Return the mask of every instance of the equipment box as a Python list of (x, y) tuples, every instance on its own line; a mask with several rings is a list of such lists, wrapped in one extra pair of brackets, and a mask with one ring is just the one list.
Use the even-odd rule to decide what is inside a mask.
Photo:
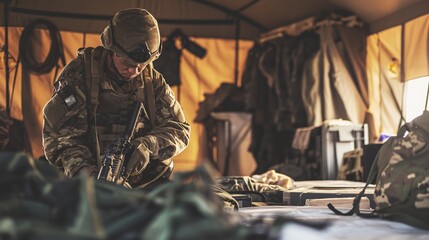
[(368, 143), (368, 129), (367, 124), (356, 125), (356, 124), (348, 125), (350, 124), (330, 124), (329, 123), (321, 125), (320, 137), (321, 149), (320, 147), (321, 173), (322, 180), (332, 180), (337, 179), (337, 174), (340, 166), (341, 166), (344, 153), (356, 149), (361, 148)]

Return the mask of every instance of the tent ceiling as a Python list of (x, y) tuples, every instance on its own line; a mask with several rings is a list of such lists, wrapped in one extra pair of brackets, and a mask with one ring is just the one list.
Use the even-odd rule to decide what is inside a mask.
[[(240, 21), (240, 38), (247, 39), (256, 39), (263, 32), (332, 10), (345, 10), (356, 13), (361, 19), (370, 24), (379, 22), (400, 11), (417, 5), (427, 13), (429, 8), (428, 0), (71, 0), (37, 0), (25, 1), (13, 0), (9, 3), (10, 9), (9, 26), (23, 26), (38, 18), (43, 18), (53, 21), (61, 30), (94, 33), (100, 33), (107, 24), (109, 18), (117, 11), (124, 8), (135, 7), (147, 8), (160, 21), (161, 33), (165, 36), (177, 28), (181, 28), (185, 33), (191, 36), (202, 37), (235, 38), (236, 29), (235, 20), (237, 16), (242, 17)], [(4, 26), (4, 20), (1, 16), (0, 24)], [(49, 13), (57, 14), (57, 17), (49, 16)], [(26, 10), (39, 11), (30, 13)], [(1, 10), (3, 14), (3, 4), (1, 4)]]

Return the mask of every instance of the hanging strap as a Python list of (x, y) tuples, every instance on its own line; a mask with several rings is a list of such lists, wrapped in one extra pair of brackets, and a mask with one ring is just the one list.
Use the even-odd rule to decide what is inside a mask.
[(377, 217), (374, 215), (374, 211), (368, 214), (360, 213), (360, 204), (361, 200), (364, 195), (367, 188), (370, 183), (374, 181), (377, 175), (378, 171), (377, 160), (379, 159), (380, 151), (379, 151), (376, 156), (374, 161), (372, 164), (367, 181), (362, 191), (357, 195), (353, 201), (353, 205), (352, 209), (345, 213), (342, 212), (337, 209), (330, 203), (327, 204), (328, 208), (336, 214), (338, 215), (349, 216), (356, 214), (359, 216), (364, 217)]
[(148, 105), (148, 112), (151, 125), (152, 129), (155, 125), (155, 117), (156, 109), (155, 100), (152, 80), (153, 82), (153, 66), (151, 62), (142, 73), (142, 78), (144, 82), (145, 98), (146, 101)]
[(361, 200), (364, 195), (368, 185), (375, 179), (377, 173), (377, 169), (376, 162), (375, 160), (372, 166), (368, 177), (367, 182), (362, 191), (357, 195), (353, 201), (353, 205), (352, 209), (345, 213), (342, 212), (337, 209), (330, 203), (327, 204), (328, 208), (336, 214), (338, 215), (349, 216), (356, 214), (359, 216), (364, 217), (374, 216), (374, 211), (368, 214), (366, 214), (360, 213), (360, 204)]
[(101, 79), (103, 71), (103, 64), (104, 64), (107, 52), (101, 46), (94, 49), (88, 48), (84, 50), (84, 55), (86, 80), (87, 94), (88, 94), (87, 99), (90, 100), (88, 108), (88, 114), (93, 121), (88, 123), (94, 124), (94, 130), (93, 135), (94, 143), (93, 143), (98, 167), (102, 166), (101, 165), (100, 152), (98, 134), (97, 129), (96, 112), (99, 102), (99, 91)]
[[(384, 158), (386, 157), (384, 153), (386, 149), (393, 149), (393, 145), (396, 138), (391, 137), (385, 142), (382, 147), (378, 152), (372, 164), (366, 184), (363, 189), (355, 198), (353, 202), (353, 207), (349, 212), (343, 213), (338, 210), (330, 203), (328, 204), (328, 208), (338, 215), (353, 215), (355, 212), (358, 216), (365, 217), (379, 217), (378, 213), (374, 211), (368, 214), (360, 213), (360, 201), (363, 196), (368, 185), (375, 180), (379, 171), (378, 164), (380, 164), (380, 157)], [(398, 131), (397, 136), (403, 136), (410, 128), (410, 124), (406, 123)], [(380, 168), (384, 169), (389, 162), (381, 163)]]
[[(87, 92), (87, 104), (91, 97), (91, 93), (90, 95), (91, 89), (91, 84), (92, 80), (91, 71), (91, 53), (93, 49), (94, 48), (85, 48), (83, 51), (83, 56), (85, 67), (85, 85)], [(92, 109), (92, 105), (89, 101), (88, 107), (89, 111), (87, 112), (91, 112), (90, 110)]]

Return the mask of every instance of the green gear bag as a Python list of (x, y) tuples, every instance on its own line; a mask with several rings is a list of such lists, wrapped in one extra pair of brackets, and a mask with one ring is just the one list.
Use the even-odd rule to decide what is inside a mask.
[[(407, 123), (400, 128), (396, 137), (391, 137), (384, 143), (376, 157), (370, 171), (366, 186), (360, 194), (354, 199), (353, 209), (346, 213), (342, 213), (329, 204), (328, 207), (337, 214), (344, 215), (352, 215), (355, 213), (360, 216), (374, 216), (405, 223), (420, 228), (429, 229), (429, 111), (424, 111), (422, 115)], [(372, 182), (377, 175), (374, 194), (375, 210), (370, 214), (364, 214), (359, 212), (359, 206), (360, 200), (368, 184)]]

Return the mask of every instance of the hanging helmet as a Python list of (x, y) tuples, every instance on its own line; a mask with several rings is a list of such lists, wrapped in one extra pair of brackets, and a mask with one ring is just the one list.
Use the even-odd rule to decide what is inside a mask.
[(135, 64), (140, 64), (147, 63), (156, 59), (161, 54), (161, 37), (160, 35), (157, 21), (147, 10), (138, 8), (131, 8), (118, 11), (101, 34), (101, 42), (104, 47), (112, 51), (118, 56), (128, 62)]

